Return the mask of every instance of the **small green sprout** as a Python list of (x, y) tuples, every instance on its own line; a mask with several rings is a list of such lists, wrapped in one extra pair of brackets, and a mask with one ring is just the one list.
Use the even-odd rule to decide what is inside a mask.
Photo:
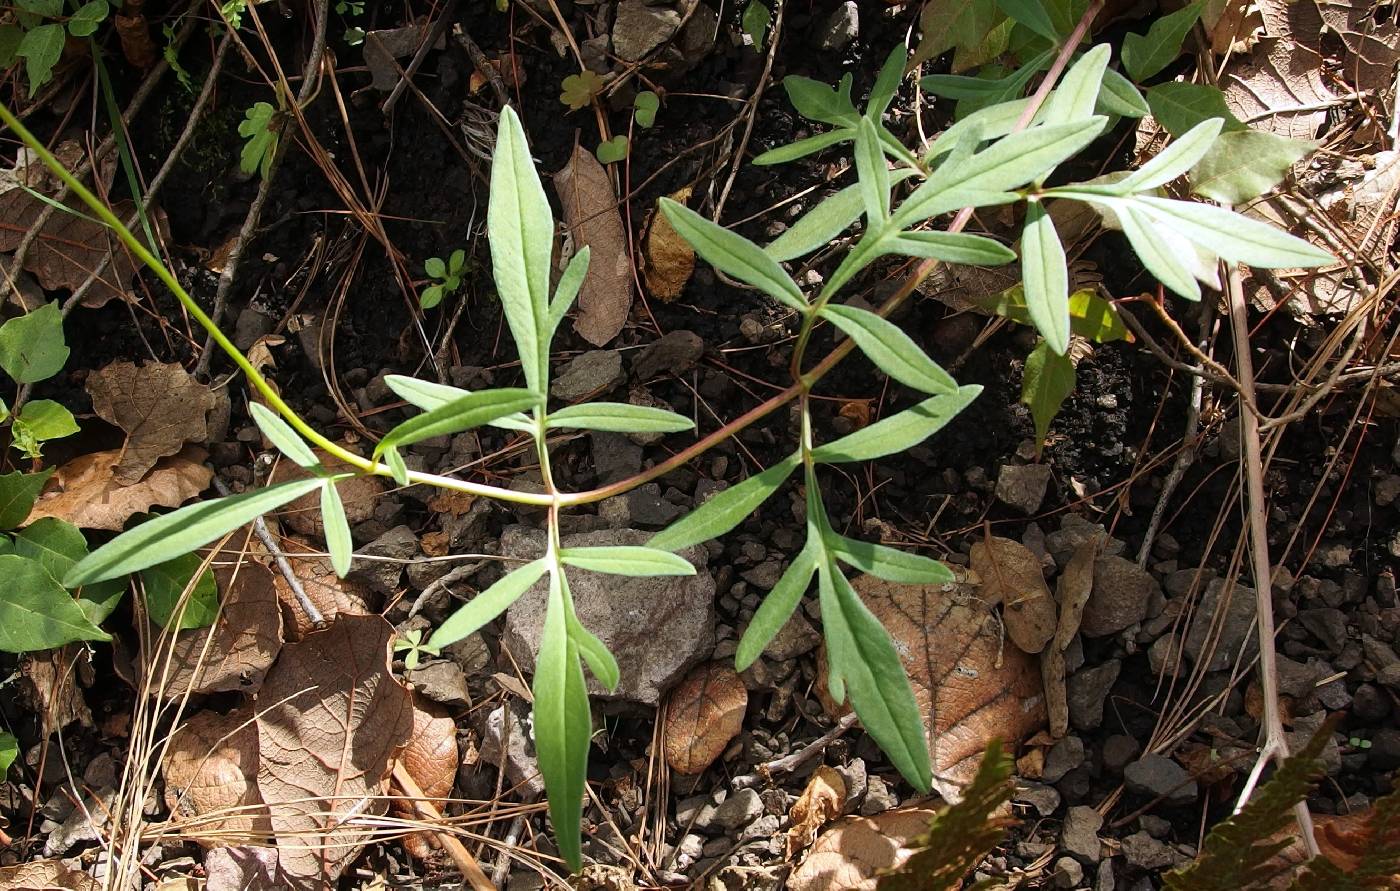
[(461, 285), (461, 275), (465, 261), (465, 252), (461, 248), (453, 251), (446, 263), (442, 258), (436, 257), (429, 258), (424, 265), (425, 271), (436, 282), (424, 290), (420, 296), (420, 304), (423, 309), (430, 309), (438, 305), (444, 297), (454, 293)]
[(438, 656), (441, 649), (422, 643), (422, 629), (415, 629), (403, 633), (393, 644), (393, 652), (398, 653), (404, 653), (403, 659), (406, 670), (414, 670), (419, 666), (421, 656)]
[(276, 154), (279, 137), (275, 122), (277, 110), (271, 103), (259, 101), (245, 111), (245, 119), (238, 125), (238, 132), (246, 141), (240, 155), (240, 169), (245, 173), (251, 174), (257, 170), (265, 180), (269, 175), (272, 161)]

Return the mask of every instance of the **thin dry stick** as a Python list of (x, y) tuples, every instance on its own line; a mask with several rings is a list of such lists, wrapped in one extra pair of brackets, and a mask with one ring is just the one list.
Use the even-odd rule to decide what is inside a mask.
[[(1260, 677), (1263, 695), (1263, 742), (1256, 762), (1245, 784), (1236, 807), (1236, 813), (1247, 802), (1267, 762), (1288, 758), (1289, 749), (1280, 714), (1274, 619), (1272, 605), (1272, 579), (1267, 532), (1267, 504), (1264, 487), (1259, 422), (1255, 408), (1254, 375), (1241, 273), (1237, 264), (1230, 264), (1228, 271), (1227, 289), (1238, 380), (1241, 386), (1240, 400), (1249, 402), (1249, 410), (1240, 412), (1242, 456), (1246, 480), (1246, 505), (1256, 600)], [(1319, 853), (1306, 800), (1294, 806), (1301, 837), (1310, 858)]]
[(774, 774), (790, 772), (796, 769), (808, 760), (824, 751), (833, 741), (841, 736), (855, 724), (857, 717), (853, 712), (842, 717), (832, 729), (800, 750), (783, 757), (758, 765), (754, 773), (737, 777), (731, 782), (736, 789), (751, 788), (767, 782)]
[[(327, 624), (322, 614), (304, 590), (299, 577), (295, 573), (283, 551), (270, 531), (262, 515), (253, 520), (252, 526), (258, 538), (271, 555), (275, 564), (283, 576), (301, 608), (316, 630), (324, 629)], [(215, 476), (212, 482), (220, 495), (226, 497), (233, 494), (219, 477)]]
[(458, 0), (447, 0), (437, 18), (430, 27), (425, 37), (407, 66), (403, 69), (400, 78), (381, 108), (386, 116), (392, 114), (399, 98), (421, 66), (428, 53), (443, 34), (449, 22), (454, 18)]
[[(495, 891), (495, 886), (481, 868), (477, 861), (455, 835), (439, 830), (433, 830), (435, 837), (457, 866), (467, 884), (475, 891)], [(393, 778), (405, 795), (407, 803), (417, 812), (420, 818), (435, 826), (443, 820), (442, 816), (429, 800), (399, 760), (395, 762), (392, 773)]]

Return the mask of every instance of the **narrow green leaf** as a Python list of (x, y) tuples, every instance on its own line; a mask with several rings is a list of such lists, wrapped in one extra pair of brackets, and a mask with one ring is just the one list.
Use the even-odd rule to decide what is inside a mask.
[(195, 629), (209, 626), (215, 621), (218, 611), (218, 591), (216, 581), (211, 570), (204, 566), (204, 561), (198, 554), (190, 553), (141, 570), (140, 574), (145, 595), (146, 608), (152, 620), (162, 627), (169, 627), (188, 588), (190, 593), (180, 617), (179, 629)]
[(80, 640), (110, 640), (110, 636), (88, 620), (73, 597), (36, 561), (13, 554), (0, 555), (0, 576), (6, 580), (7, 591), (4, 597), (0, 597), (0, 651), (20, 653), (49, 649)]
[(774, 586), (766, 595), (744, 631), (735, 655), (735, 669), (741, 672), (751, 666), (791, 617), (809, 586), (821, 552), (821, 537), (812, 536)]
[(866, 115), (876, 123), (888, 108), (903, 78), (907, 61), (907, 52), (903, 44), (899, 42), (891, 51), (880, 70), (866, 106)]
[(1194, 301), (1201, 300), (1201, 292), (1195, 276), (1184, 260), (1191, 252), (1191, 246), (1185, 239), (1168, 230), (1154, 231), (1145, 224), (1143, 217), (1132, 207), (1115, 208), (1118, 222), (1138, 257), (1147, 269), (1166, 287), (1181, 296)]
[(1027, 97), (995, 104), (978, 110), (958, 120), (934, 138), (925, 152), (924, 161), (929, 165), (958, 146), (967, 145), (969, 153), (983, 141), (997, 139), (1011, 133), (1030, 101)]
[(827, 245), (859, 219), (864, 207), (862, 185), (858, 183), (842, 189), (821, 202), (764, 248), (765, 252), (773, 259), (780, 262), (795, 259)]
[(718, 269), (762, 291), (799, 312), (806, 312), (806, 301), (797, 285), (776, 261), (755, 244), (737, 233), (716, 224), (672, 199), (663, 197), (658, 201), (661, 211), (674, 228), (695, 250), (699, 255)]
[(518, 567), (478, 594), (446, 619), (430, 637), (427, 645), (434, 649), (440, 649), (455, 643), (480, 629), (503, 613), (527, 590), (544, 575), (549, 566), (547, 560), (539, 559)]
[[(425, 411), (435, 410), (464, 397), (471, 395), (472, 391), (447, 385), (422, 380), (402, 375), (386, 375), (385, 382), (398, 396), (416, 407)], [(525, 414), (512, 414), (490, 422), (490, 426), (524, 432), (533, 432), (533, 423)]]
[[(579, 620), (571, 607), (568, 618), (568, 629), (571, 640), (595, 677), (608, 692), (614, 692), (620, 680), (620, 670), (615, 658), (605, 644), (591, 632)], [(567, 585), (567, 577), (564, 578), (565, 597), (572, 598)]]
[(591, 719), (586, 688), (577, 646), (569, 632), (568, 621), (569, 611), (560, 580), (561, 575), (551, 574), (550, 595), (533, 680), (535, 741), (537, 758), (546, 789), (550, 815), (561, 855), (572, 871), (581, 869), (581, 818), (591, 727)]
[(337, 575), (342, 578), (346, 576), (350, 570), (353, 557), (353, 545), (347, 519), (342, 500), (338, 493), (335, 480), (328, 479), (322, 484), (320, 503), (326, 542), (332, 566)]
[(827, 544), (833, 556), (860, 571), (888, 581), (912, 584), (949, 584), (956, 580), (952, 572), (943, 562), (917, 554), (878, 544), (833, 535)]
[(647, 542), (648, 546), (669, 551), (677, 551), (689, 546), (714, 539), (728, 532), (749, 516), (782, 485), (799, 464), (800, 454), (794, 453), (771, 467), (717, 494), (691, 512), (654, 536)]
[(4, 780), (8, 770), (19, 756), (19, 746), (17, 738), (9, 732), (0, 731), (0, 781)]
[(850, 98), (851, 78), (847, 74), (838, 88), (834, 88), (809, 78), (791, 75), (783, 79), (783, 86), (794, 108), (804, 117), (812, 121), (853, 128), (857, 125), (859, 116)]
[(249, 411), (263, 435), (283, 454), (304, 468), (316, 467), (320, 463), (312, 451), (295, 431), (274, 412), (258, 402), (249, 402)]
[(889, 214), (890, 204), (890, 183), (888, 167), (875, 124), (868, 118), (862, 118), (857, 132), (855, 156), (858, 180), (868, 225), (873, 227), (882, 224)]
[(1212, 205), (1141, 195), (1136, 195), (1132, 200), (1145, 216), (1227, 261), (1242, 263), (1261, 268), (1313, 267), (1335, 262), (1335, 258), (1329, 253), (1276, 227)]
[[(971, 234), (930, 230), (901, 232), (880, 240), (881, 253), (894, 253), (966, 265), (985, 266), (1003, 265), (1016, 259), (1015, 253), (1004, 245), (987, 237)], [(979, 202), (977, 206), (1005, 203), (999, 200), (992, 202)]]
[(69, 349), (64, 341), (63, 319), (58, 303), (54, 302), (42, 306), (24, 315), (13, 318), (0, 325), (0, 367), (18, 383), (35, 383), (51, 377), (61, 371), (69, 356)]
[(1250, 129), (1222, 134), (1208, 152), (1190, 170), (1191, 189), (1197, 194), (1224, 204), (1242, 205), (1269, 191), (1279, 184), (1290, 168), (1319, 145), (1318, 141), (1289, 139), (1272, 133)]
[(1217, 117), (1224, 119), (1223, 131), (1228, 132), (1245, 128), (1229, 109), (1219, 88), (1212, 85), (1170, 82), (1155, 85), (1147, 89), (1145, 97), (1152, 114), (1163, 127), (1174, 136), (1182, 136), (1204, 120)]
[(1142, 82), (1159, 73), (1181, 54), (1184, 40), (1200, 16), (1203, 6), (1199, 1), (1155, 20), (1145, 34), (1129, 33), (1124, 38), (1121, 54), (1124, 67), (1133, 80)]
[(607, 402), (591, 402), (566, 407), (550, 413), (546, 420), (546, 428), (551, 429), (585, 429), (627, 433), (652, 433), (681, 432), (693, 429), (695, 425), (690, 419), (671, 411), (649, 406)]
[(554, 222), (547, 199), (532, 160), (524, 130), (514, 110), (507, 105), (501, 112), (492, 164), (487, 226), (495, 281), (509, 327), (516, 343), (528, 389), (540, 394), (546, 392), (548, 346), (549, 288), (554, 232)]
[(1058, 42), (1064, 35), (1058, 33), (1054, 23), (1049, 16), (1046, 4), (1037, 0), (997, 0), (997, 5), (1010, 17), (1051, 42)]
[(590, 246), (584, 244), (570, 260), (559, 280), (549, 310), (549, 330), (551, 338), (575, 300), (586, 276), (591, 254)]
[(477, 391), (405, 421), (388, 432), (377, 445), (374, 453), (375, 461), (390, 447), (404, 447), (436, 436), (454, 434), (479, 426), (533, 406), (539, 402), (539, 397), (531, 390), (509, 388), (503, 389)]
[(1207, 154), (1219, 135), (1224, 122), (1223, 118), (1212, 118), (1201, 122), (1171, 144), (1139, 169), (1115, 184), (1121, 194), (1154, 190), (1182, 176)]
[(313, 477), (279, 484), (250, 492), (197, 503), (147, 521), (120, 535), (81, 560), (63, 579), (64, 586), (73, 588), (140, 570), (190, 552), (209, 543), (261, 515), (314, 490), (322, 484), (320, 478)]
[(957, 383), (945, 370), (940, 367), (905, 333), (897, 326), (874, 313), (856, 307), (828, 304), (822, 311), (822, 315), (852, 339), (877, 367), (903, 384), (928, 393), (952, 393), (957, 391)]
[(1033, 324), (1054, 351), (1061, 354), (1068, 350), (1070, 337), (1070, 321), (1068, 304), (1069, 284), (1065, 253), (1051, 218), (1040, 201), (1032, 201), (1028, 204), (1022, 239), (1022, 269), (1027, 309)]
[[(1111, 303), (1090, 290), (1083, 289), (1070, 294), (1069, 301), (1070, 330), (1074, 334), (1097, 343), (1104, 343), (1131, 339), (1121, 318)], [(995, 301), (982, 301), (989, 311), (1021, 324), (1032, 324), (1026, 304), (1023, 285), (1018, 284), (996, 296)]]
[(1105, 69), (1098, 99), (1098, 108), (1100, 113), (1135, 118), (1141, 118), (1151, 113), (1146, 99), (1133, 83), (1113, 69)]
[(666, 550), (643, 546), (599, 546), (595, 547), (564, 548), (559, 551), (559, 559), (565, 565), (601, 573), (638, 577), (665, 576), (686, 576), (695, 574), (695, 568), (689, 561)]
[(402, 486), (409, 486), (408, 471), (404, 460), (397, 448), (391, 447), (384, 451), (383, 459), (390, 470), (391, 474), (397, 485)]
[(759, 166), (769, 166), (787, 163), (815, 153), (842, 142), (854, 140), (855, 136), (855, 128), (843, 128), (801, 139), (789, 144), (771, 149), (754, 157), (752, 163)]
[(54, 468), (49, 468), (37, 473), (27, 474), (16, 472), (0, 475), (0, 530), (12, 529), (24, 522), (32, 510), (34, 504), (47, 481), (54, 472)]
[(1068, 357), (1053, 352), (1043, 340), (1027, 358), (1023, 375), (1022, 402), (1030, 408), (1036, 430), (1037, 452), (1043, 447), (1051, 423), (1065, 399), (1073, 392), (1075, 381), (1074, 366)]
[(1046, 103), (1044, 119), (1048, 122), (1060, 123), (1088, 118), (1094, 114), (1111, 50), (1109, 44), (1099, 44), (1081, 56), (1067, 71)]
[(824, 444), (813, 450), (812, 457), (816, 462), (833, 463), (870, 460), (903, 451), (917, 444), (938, 431), (980, 394), (982, 387), (978, 385), (964, 385), (952, 394), (935, 396), (907, 409), (830, 443)]

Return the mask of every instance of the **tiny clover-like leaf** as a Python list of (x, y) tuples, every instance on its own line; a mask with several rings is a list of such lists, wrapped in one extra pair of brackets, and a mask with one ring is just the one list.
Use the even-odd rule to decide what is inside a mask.
[(595, 151), (595, 155), (600, 163), (607, 164), (619, 162), (626, 158), (628, 153), (629, 143), (626, 136), (619, 134), (610, 139), (600, 143)]
[(659, 97), (654, 91), (646, 90), (638, 93), (634, 100), (634, 119), (639, 127), (650, 128), (655, 124), (655, 117), (659, 107)]
[(527, 590), (546, 573), (549, 567), (549, 561), (540, 559), (516, 568), (477, 595), (445, 620), (429, 639), (429, 645), (435, 648), (446, 647), (472, 634), (499, 616)]
[(695, 575), (695, 568), (690, 562), (666, 550), (642, 546), (599, 546), (591, 547), (565, 548), (559, 551), (559, 559), (564, 565), (602, 573), (638, 577)]
[(1048, 434), (1050, 423), (1058, 413), (1060, 407), (1073, 390), (1075, 382), (1075, 369), (1069, 357), (1055, 352), (1042, 340), (1026, 360), (1024, 371), (1021, 401), (1030, 408), (1036, 431), (1037, 454), (1041, 451)]
[(431, 257), (424, 263), (425, 272), (432, 278), (442, 280), (446, 275), (446, 265), (442, 259), (438, 257)]
[(240, 168), (246, 175), (258, 171), (264, 179), (268, 177), (273, 159), (277, 151), (278, 136), (274, 121), (277, 110), (269, 103), (260, 101), (251, 106), (245, 113), (244, 120), (238, 125), (238, 132), (246, 141), (240, 155)]
[(717, 538), (731, 530), (746, 519), (783, 484), (800, 462), (800, 454), (794, 453), (766, 470), (720, 492), (688, 514), (654, 536), (647, 542), (648, 546), (673, 551)]
[(812, 451), (812, 459), (820, 463), (834, 463), (870, 460), (903, 451), (921, 442), (943, 427), (981, 393), (982, 388), (977, 385), (964, 385), (952, 393), (933, 397), (833, 442), (820, 445)]
[(312, 451), (301, 438), (281, 417), (261, 403), (249, 402), (249, 411), (264, 437), (283, 454), (302, 467), (309, 468), (317, 467), (320, 462)]
[(563, 79), (559, 101), (574, 111), (585, 109), (605, 87), (603, 79), (596, 73), (590, 70), (585, 70), (579, 73), (567, 76)]
[(1130, 33), (1123, 38), (1122, 59), (1124, 67), (1133, 80), (1141, 82), (1159, 73), (1181, 54), (1184, 40), (1202, 13), (1203, 3), (1195, 2), (1177, 11), (1161, 17), (1152, 23), (1146, 34)]
[(864, 353), (884, 372), (903, 384), (928, 393), (954, 393), (957, 389), (957, 382), (936, 363), (905, 333), (898, 326), (871, 312), (856, 307), (827, 304), (822, 310), (822, 315), (854, 340)]
[(797, 285), (775, 260), (755, 244), (737, 233), (720, 226), (672, 199), (662, 197), (658, 203), (661, 211), (677, 233), (689, 243), (701, 257), (721, 271), (758, 289), (799, 312), (807, 311), (806, 300)]

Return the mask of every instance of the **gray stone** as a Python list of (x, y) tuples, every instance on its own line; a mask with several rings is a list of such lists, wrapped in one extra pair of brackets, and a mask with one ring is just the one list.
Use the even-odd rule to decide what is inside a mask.
[(742, 843), (756, 839), (770, 837), (779, 831), (782, 821), (781, 817), (771, 814), (764, 814), (745, 826), (739, 833), (738, 841)]
[[(857, 757), (845, 764), (836, 766), (835, 770), (841, 777), (846, 789), (844, 813), (850, 814), (857, 811), (868, 791), (869, 779), (864, 759)], [(786, 815), (789, 810), (787, 793), (773, 788), (763, 793), (767, 814)]]
[(750, 787), (736, 791), (717, 807), (711, 825), (726, 830), (735, 830), (752, 822), (764, 814), (764, 805), (758, 792)]
[(628, 522), (633, 525), (660, 527), (666, 526), (685, 512), (684, 508), (663, 497), (659, 485), (655, 483), (647, 483), (632, 490), (620, 497), (625, 499)]
[(1068, 709), (1071, 725), (1082, 731), (1095, 730), (1102, 722), (1105, 701), (1121, 670), (1121, 661), (1115, 659), (1095, 667), (1082, 669), (1070, 677), (1067, 682)]
[[(1105, 527), (1100, 524), (1091, 523), (1077, 514), (1066, 514), (1062, 520), (1060, 529), (1046, 534), (1046, 546), (1060, 567), (1065, 565), (1079, 545), (1096, 535), (1106, 536)], [(1114, 556), (1122, 554), (1126, 546), (1122, 541), (1107, 537), (1103, 549), (1102, 556)]]
[(416, 690), (431, 700), (450, 706), (468, 706), (471, 699), (463, 669), (454, 661), (440, 660), (405, 673), (406, 678)]
[(252, 307), (245, 307), (239, 314), (235, 323), (234, 342), (239, 349), (246, 352), (262, 337), (271, 333), (275, 325), (274, 320), (264, 313)]
[(859, 35), (859, 9), (855, 0), (846, 0), (839, 5), (822, 25), (817, 35), (816, 42), (819, 49), (826, 52), (839, 52), (847, 46)]
[(1113, 863), (1111, 858), (1100, 864), (1096, 877), (1094, 891), (1116, 891), (1116, 880), (1113, 869)]
[[(662, 375), (677, 375), (693, 368), (703, 353), (704, 341), (694, 332), (682, 329), (669, 332), (646, 346), (637, 357), (632, 368), (633, 375), (641, 382)], [(632, 0), (624, 0), (624, 4)]]
[(1174, 864), (1176, 860), (1176, 852), (1168, 845), (1143, 831), (1139, 831), (1121, 839), (1121, 851), (1128, 864), (1139, 869), (1150, 871), (1161, 870)]
[(1047, 817), (1054, 813), (1058, 808), (1062, 800), (1059, 791), (1052, 786), (1040, 783), (1028, 782), (1023, 785), (1018, 786), (1013, 797), (1013, 802), (1033, 807), (1040, 816)]
[(602, 431), (592, 431), (590, 435), (593, 464), (598, 483), (604, 485), (626, 479), (637, 474), (641, 470), (643, 455), (642, 447), (633, 442), (624, 434)]
[(784, 625), (779, 630), (765, 649), (763, 655), (776, 661), (783, 662), (797, 657), (812, 650), (821, 643), (821, 635), (804, 615), (801, 610), (796, 610)]
[(1095, 808), (1084, 806), (1070, 807), (1063, 824), (1060, 841), (1062, 849), (1084, 863), (1097, 863), (1101, 856), (1101, 844), (1097, 834), (1103, 824), (1103, 817)]
[[(588, 682), (592, 695), (656, 706), (662, 694), (690, 668), (707, 658), (714, 647), (714, 607), (715, 581), (705, 565), (706, 549), (692, 546), (680, 554), (698, 569), (695, 576), (657, 577), (624, 577), (571, 569), (569, 579), (579, 620), (612, 651), (622, 671), (617, 690), (608, 694), (590, 674)], [(547, 579), (541, 579), (514, 603), (507, 612), (502, 641), (527, 670), (533, 671), (547, 604)], [(612, 529), (563, 536), (562, 547), (641, 545), (651, 534), (631, 529)], [(513, 525), (505, 530), (501, 543), (504, 555), (536, 558), (543, 550), (543, 532)]]
[(711, 794), (694, 796), (678, 801), (676, 809), (676, 819), (679, 826), (683, 828), (693, 826), (698, 829), (707, 829), (712, 822), (718, 806), (726, 797), (725, 789), (720, 789)]
[(1107, 556), (1099, 559), (1095, 566), (1092, 592), (1084, 610), (1080, 630), (1086, 637), (1101, 637), (1116, 633), (1143, 621), (1146, 617), (1150, 601), (1161, 594), (1160, 587), (1148, 572), (1132, 561), (1119, 556)]
[(676, 10), (667, 6), (653, 6), (642, 0), (623, 0), (618, 5), (612, 31), (613, 48), (618, 57), (625, 62), (636, 62), (671, 38), (681, 26), (682, 15)]
[(560, 370), (550, 387), (551, 395), (566, 402), (575, 402), (591, 395), (608, 391), (623, 379), (622, 355), (616, 350), (595, 350), (581, 353)]
[(1347, 626), (1346, 615), (1339, 609), (1324, 607), (1322, 608), (1300, 610), (1297, 615), (1298, 621), (1321, 642), (1330, 654), (1339, 654), (1347, 642)]
[(1017, 465), (1002, 465), (998, 477), (995, 492), (997, 499), (1027, 515), (1035, 513), (1040, 507), (1044, 499), (1051, 476), (1050, 466), (1043, 464)]
[(892, 809), (898, 806), (899, 798), (893, 790), (880, 776), (870, 775), (867, 779), (867, 788), (865, 797), (860, 806), (860, 813), (864, 816), (872, 816)]
[(492, 663), (491, 653), (480, 632), (475, 632), (443, 649), (442, 654), (457, 664), (467, 678), (485, 676)]
[(1389, 715), (1391, 708), (1389, 697), (1372, 684), (1362, 683), (1353, 694), (1352, 715), (1360, 721), (1378, 722), (1385, 719)]
[(1125, 767), (1137, 757), (1141, 750), (1138, 741), (1129, 735), (1115, 734), (1108, 737), (1102, 745), (1102, 760), (1105, 769), (1115, 775), (1121, 774)]
[(1198, 796), (1197, 782), (1176, 762), (1164, 756), (1152, 753), (1127, 766), (1124, 771), (1125, 784), (1130, 792), (1156, 799), (1161, 798), (1170, 806), (1181, 806), (1194, 802)]
[(1177, 635), (1173, 633), (1168, 633), (1155, 640), (1149, 648), (1147, 653), (1149, 669), (1153, 675), (1171, 674), (1177, 670), (1179, 659), (1180, 645)]
[(1056, 742), (1049, 750), (1042, 771), (1042, 779), (1048, 783), (1056, 783), (1070, 771), (1080, 766), (1085, 760), (1085, 747), (1082, 739), (1076, 736), (1066, 736)]
[[(402, 524), (389, 530), (371, 542), (359, 548), (348, 577), (365, 585), (380, 595), (390, 596), (396, 593), (403, 573), (404, 563), (418, 556), (419, 552), (418, 538), (410, 527)], [(384, 559), (361, 559), (365, 557), (375, 557)]]
[(1084, 870), (1080, 862), (1072, 857), (1061, 857), (1055, 862), (1053, 872), (1053, 879), (1055, 887), (1065, 889), (1074, 889), (1079, 887), (1084, 877)]
[(1328, 670), (1316, 661), (1304, 664), (1279, 654), (1276, 658), (1278, 680), (1280, 693), (1295, 698), (1301, 698), (1313, 692), (1316, 683)]
[(537, 796), (544, 793), (543, 779), (540, 774), (531, 730), (530, 705), (513, 697), (508, 703), (498, 706), (487, 715), (481, 728), (481, 757), (504, 771), (509, 785), (518, 787), (520, 794), (527, 796)]
[(1209, 584), (1196, 608), (1184, 645), (1186, 655), (1196, 664), (1200, 663), (1207, 643), (1211, 638), (1214, 615), (1218, 607), (1224, 610), (1223, 622), (1206, 667), (1207, 671), (1222, 671), (1234, 665), (1242, 645), (1247, 649), (1243, 657), (1247, 662), (1257, 651), (1257, 644), (1252, 633), (1255, 614), (1255, 591), (1239, 583), (1227, 588), (1225, 579), (1214, 579)]

